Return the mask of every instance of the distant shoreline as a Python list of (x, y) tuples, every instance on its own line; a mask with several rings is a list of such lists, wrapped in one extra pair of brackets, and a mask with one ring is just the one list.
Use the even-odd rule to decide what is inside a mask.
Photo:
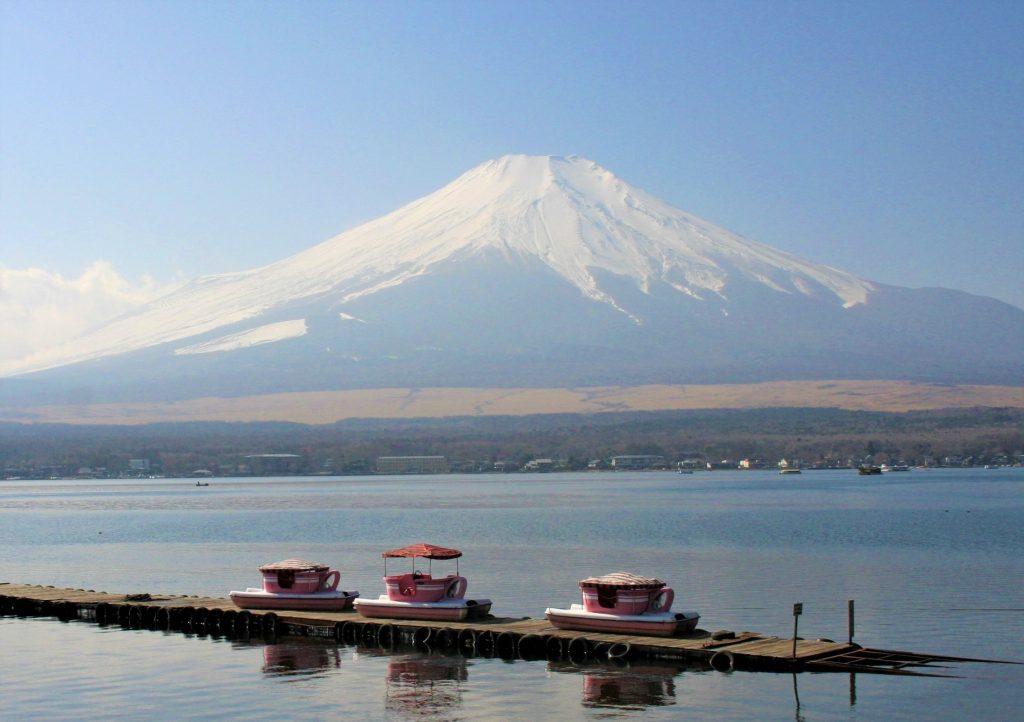
[(421, 471), (461, 473), (619, 469), (664, 468), (784, 468), (813, 469), (887, 464), (902, 466), (1000, 466), (1024, 464), (1024, 408), (964, 408), (895, 412), (814, 408), (713, 409), (404, 418), (353, 418), (328, 424), (312, 425), (281, 421), (167, 421), (163, 423), (126, 425), (24, 424), (0, 422), (0, 474), (17, 478), (189, 476), (356, 475)]

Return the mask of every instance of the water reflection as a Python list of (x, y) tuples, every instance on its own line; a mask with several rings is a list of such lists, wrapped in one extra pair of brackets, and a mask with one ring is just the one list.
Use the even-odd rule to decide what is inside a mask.
[(451, 719), (459, 717), (462, 700), (463, 684), (468, 680), (468, 666), (466, 658), (460, 655), (452, 656), (412, 654), (396, 654), (389, 659), (387, 671), (385, 708), (406, 718)]
[(266, 674), (274, 676), (314, 676), (326, 670), (341, 668), (341, 650), (336, 646), (325, 644), (321, 641), (305, 640), (301, 639), (284, 643), (267, 644), (263, 650), (263, 664), (262, 671)]
[[(469, 666), (473, 658), (461, 653), (447, 653), (426, 649), (390, 652), (376, 647), (341, 647), (318, 640), (300, 639), (283, 643), (267, 643), (263, 649), (263, 674), (280, 677), (313, 676), (340, 669), (343, 653), (351, 651), (356, 662), (361, 656), (387, 659), (384, 706), (389, 712), (403, 719), (456, 719), (464, 716), (462, 692), (468, 687)], [(630, 710), (676, 705), (676, 677), (690, 667), (682, 663), (658, 662), (595, 662), (583, 665), (567, 660), (547, 661), (548, 672), (577, 675), (582, 678), (581, 704), (584, 708)], [(801, 719), (797, 700), (797, 720)], [(255, 641), (235, 644), (260, 644)]]
[(315, 677), (340, 669), (343, 655), (350, 652), (355, 663), (362, 657), (387, 659), (387, 669), (385, 681), (385, 708), (403, 718), (416, 719), (447, 719), (459, 716), (458, 711), (462, 703), (463, 686), (468, 680), (468, 659), (460, 654), (447, 655), (434, 651), (389, 652), (376, 647), (352, 646), (340, 646), (320, 640), (299, 638), (285, 642), (269, 642), (265, 640), (236, 640), (232, 645), (242, 647), (263, 646), (262, 673), (274, 677)]
[(611, 665), (596, 665), (581, 667), (569, 661), (549, 661), (548, 666), (549, 671), (561, 673), (576, 674), (583, 676), (582, 705), (587, 708), (642, 709), (650, 707), (668, 706), (676, 704), (675, 677), (686, 669), (685, 665), (652, 662)]
[(795, 722), (805, 722), (805, 717), (802, 715), (799, 694), (797, 678), (795, 671), (792, 675), (793, 683), (793, 688), (795, 707), (794, 718)]

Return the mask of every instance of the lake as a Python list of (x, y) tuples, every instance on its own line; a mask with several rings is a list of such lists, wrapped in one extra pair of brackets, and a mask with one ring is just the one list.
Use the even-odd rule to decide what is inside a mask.
[[(1024, 469), (943, 469), (862, 477), (847, 469), (784, 476), (766, 471), (667, 472), (391, 477), (212, 479), (206, 488), (187, 480), (0, 481), (0, 581), (126, 592), (215, 595), (259, 584), (258, 565), (292, 556), (327, 563), (342, 570), (342, 587), (371, 597), (383, 592), (381, 551), (421, 540), (464, 550), (459, 569), (470, 579), (470, 596), (492, 598), (496, 615), (541, 617), (545, 608), (579, 602), (578, 579), (623, 569), (664, 579), (677, 591), (675, 608), (700, 611), (702, 628), (791, 635), (793, 602), (802, 602), (801, 637), (846, 639), (847, 599), (857, 600), (856, 639), (861, 645), (961, 656), (1024, 660)], [(24, 719), (256, 719), (301, 713), (313, 718), (408, 719), (1015, 719), (1024, 700), (1024, 666), (966, 664), (947, 670), (957, 678), (915, 678), (838, 674), (717, 673), (699, 666), (635, 663), (628, 666), (516, 661), (347, 647), (301, 639), (265, 644), (44, 619), (0, 618), (0, 681), (6, 716)]]

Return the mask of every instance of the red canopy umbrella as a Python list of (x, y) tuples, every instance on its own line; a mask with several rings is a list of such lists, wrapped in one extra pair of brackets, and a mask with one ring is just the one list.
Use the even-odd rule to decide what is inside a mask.
[[(415, 558), (425, 558), (429, 560), (440, 559), (458, 559), (463, 553), (458, 550), (424, 543), (420, 543), (381, 553), (385, 560), (385, 576), (387, 576), (387, 559), (396, 557)], [(456, 562), (456, 574), (458, 574), (458, 562)], [(433, 570), (428, 568), (428, 574)], [(415, 567), (415, 560), (412, 565)]]

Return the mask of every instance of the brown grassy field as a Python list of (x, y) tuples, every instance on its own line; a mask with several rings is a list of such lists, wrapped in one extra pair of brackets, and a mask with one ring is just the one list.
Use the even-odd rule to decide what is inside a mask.
[(170, 403), (101, 404), (32, 407), (28, 408), (0, 407), (0, 420), (27, 423), (56, 423), (134, 425), (161, 422), (216, 421), (287, 421), (309, 424), (324, 424), (351, 418), (395, 418), (515, 415), (636, 411), (810, 407), (870, 411), (900, 412), (950, 408), (999, 407), (1024, 408), (1024, 387), (928, 384), (893, 381), (860, 381), (839, 380), (712, 385), (654, 385), (629, 387), (557, 388), (543, 389), (521, 388), (399, 388), (291, 393), (231, 398), (202, 398)]

